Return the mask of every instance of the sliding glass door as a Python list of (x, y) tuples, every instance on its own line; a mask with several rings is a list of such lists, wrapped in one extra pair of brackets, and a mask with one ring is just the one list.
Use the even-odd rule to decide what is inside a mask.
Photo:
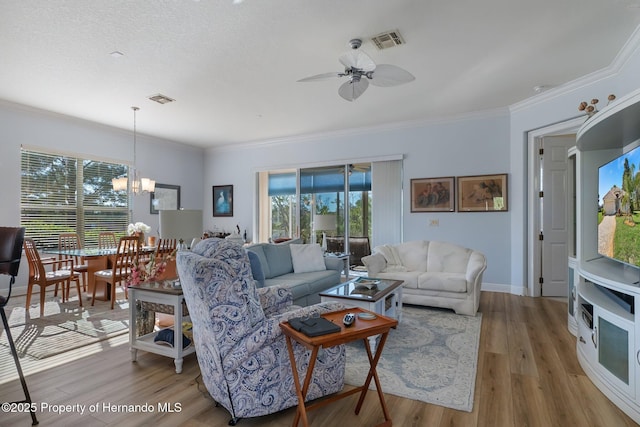
[[(290, 238), (300, 237), (306, 243), (319, 243), (330, 252), (350, 252), (350, 243), (356, 237), (367, 244), (358, 243), (365, 248), (361, 251), (365, 255), (370, 252), (369, 245), (372, 230), (371, 211), (372, 198), (371, 185), (371, 163), (363, 163), (263, 172), (259, 174), (259, 214), (259, 241), (279, 241)], [(361, 256), (356, 256), (355, 263), (360, 263)]]

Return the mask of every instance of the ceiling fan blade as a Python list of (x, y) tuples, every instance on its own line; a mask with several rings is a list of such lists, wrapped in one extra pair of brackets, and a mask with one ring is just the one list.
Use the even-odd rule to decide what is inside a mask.
[(376, 67), (373, 73), (371, 80), (371, 84), (381, 87), (388, 87), (403, 84), (415, 80), (415, 77), (407, 71), (399, 67), (388, 64), (381, 64)]
[(356, 49), (345, 52), (339, 58), (339, 62), (343, 64), (347, 68), (355, 68), (360, 69), (364, 71), (372, 71), (376, 69), (376, 65), (372, 59), (363, 51)]
[(352, 101), (358, 98), (367, 88), (370, 82), (366, 79), (361, 79), (357, 81), (350, 80), (346, 82), (341, 85), (338, 91), (339, 95), (343, 98), (348, 101)]
[(329, 73), (324, 73), (307, 77), (299, 80), (296, 82), (305, 82), (316, 81), (325, 80), (336, 77), (340, 77), (341, 73), (337, 72), (327, 72)]

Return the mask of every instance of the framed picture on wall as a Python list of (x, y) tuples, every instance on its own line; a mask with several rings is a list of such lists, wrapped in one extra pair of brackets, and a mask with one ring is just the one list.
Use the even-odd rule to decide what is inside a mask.
[(155, 191), (150, 193), (150, 214), (158, 214), (160, 210), (178, 210), (180, 207), (180, 186), (163, 184), (155, 184)]
[(458, 184), (458, 212), (485, 212), (508, 211), (508, 205), (507, 174), (497, 174), (495, 175), (465, 176), (457, 178)]
[(427, 178), (411, 179), (411, 212), (454, 212), (455, 190), (454, 177), (441, 177), (439, 178)]
[(213, 186), (213, 217), (233, 217), (233, 185), (223, 185), (221, 186)]

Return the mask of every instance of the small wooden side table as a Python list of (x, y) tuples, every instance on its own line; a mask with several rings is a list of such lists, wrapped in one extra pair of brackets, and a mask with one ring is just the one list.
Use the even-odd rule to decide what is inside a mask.
[[(298, 408), (292, 425), (296, 427), (301, 419), (304, 426), (308, 427), (307, 411), (314, 409), (359, 392), (360, 396), (355, 409), (356, 416), (359, 413), (367, 393), (371, 380), (375, 381), (378, 396), (385, 420), (377, 427), (392, 427), (392, 422), (386, 404), (376, 369), (390, 329), (397, 327), (397, 320), (357, 307), (328, 313), (321, 316), (341, 327), (342, 331), (315, 337), (310, 337), (294, 329), (286, 322), (279, 323), (286, 339), (298, 401)], [(370, 368), (365, 383), (361, 386), (338, 394), (308, 405), (304, 404), (311, 380), (319, 349), (322, 347), (326, 348), (351, 342), (362, 339), (369, 360)], [(295, 360), (292, 339), (311, 350), (311, 356), (303, 385), (301, 385)], [(342, 320), (344, 315), (349, 312), (356, 314), (356, 321), (351, 327), (344, 327)], [(381, 337), (374, 356), (368, 344), (368, 336), (377, 335)], [(375, 319), (365, 320), (358, 318), (359, 313), (375, 314)]]

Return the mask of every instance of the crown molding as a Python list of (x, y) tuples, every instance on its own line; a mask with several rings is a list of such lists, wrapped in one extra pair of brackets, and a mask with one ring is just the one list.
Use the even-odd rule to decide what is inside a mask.
[(497, 108), (430, 118), (395, 122), (379, 125), (322, 132), (310, 134), (305, 134), (268, 139), (236, 144), (229, 144), (207, 148), (208, 152), (226, 152), (259, 148), (267, 146), (271, 147), (295, 143), (308, 142), (317, 142), (318, 140), (335, 139), (384, 132), (407, 129), (412, 129), (439, 124), (444, 124), (468, 120), (492, 118), (508, 115), (509, 111), (507, 107)]
[(509, 110), (512, 114), (550, 100), (551, 100), (600, 81), (617, 75), (637, 52), (640, 47), (640, 26), (638, 26), (620, 50), (611, 63), (606, 67), (558, 86), (542, 93), (526, 99), (520, 102), (510, 105)]

